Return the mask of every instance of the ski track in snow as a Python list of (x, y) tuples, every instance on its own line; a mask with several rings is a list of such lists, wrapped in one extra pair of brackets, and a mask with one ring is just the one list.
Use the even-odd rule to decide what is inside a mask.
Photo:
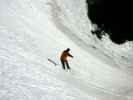
[[(85, 25), (81, 28), (82, 24), (79, 20), (79, 34), (78, 31), (78, 24), (76, 27), (75, 23), (78, 19), (77, 16), (74, 20), (73, 11), (77, 14), (83, 10), (79, 8), (76, 9), (77, 6), (83, 3), (84, 4), (83, 0), (79, 0), (79, 2), (72, 0), (33, 0), (11, 0), (1, 0), (0, 3), (0, 100), (108, 100), (133, 100), (133, 79), (131, 75), (114, 67), (117, 64), (115, 64), (102, 54), (98, 54), (98, 49), (95, 53), (98, 57), (93, 56), (94, 52), (89, 46), (93, 44), (88, 44), (87, 40), (86, 35), (82, 34), (82, 31), (89, 33), (88, 30), (84, 30), (87, 26)], [(59, 57), (61, 51), (68, 47), (72, 48), (71, 52), (74, 56), (74, 59), (70, 59), (70, 65), (72, 69), (69, 71), (63, 70), (60, 64)], [(46, 59), (50, 57), (53, 60), (59, 65), (55, 66)], [(98, 42), (93, 40), (94, 38), (89, 34), (89, 39), (88, 41), (93, 43)], [(88, 21), (87, 27), (91, 27), (90, 23)], [(105, 59), (105, 62), (99, 59), (100, 56), (101, 59)], [(70, 6), (71, 10), (66, 8)], [(85, 22), (84, 20), (81, 21)], [(75, 5), (72, 4), (75, 3)]]

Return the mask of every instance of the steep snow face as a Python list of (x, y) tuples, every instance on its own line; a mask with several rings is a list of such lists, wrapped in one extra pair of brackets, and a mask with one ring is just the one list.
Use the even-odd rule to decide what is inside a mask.
[[(102, 58), (105, 58), (102, 60), (106, 60), (106, 62), (110, 63), (111, 60), (111, 64), (114, 63), (118, 65), (114, 67), (120, 68), (122, 70), (127, 72), (128, 73), (132, 74), (132, 67), (133, 63), (132, 62), (133, 56), (131, 52), (133, 49), (133, 43), (131, 42), (126, 42), (126, 43), (122, 45), (118, 45), (114, 43), (110, 40), (108, 35), (103, 36), (101, 41), (91, 34), (91, 30), (97, 29), (95, 28), (98, 26), (92, 24), (88, 18), (87, 15), (87, 7), (86, 0), (80, 0), (77, 2), (74, 0), (71, 1), (71, 3), (66, 0), (61, 0), (63, 1), (55, 0), (58, 1), (58, 4), (54, 4), (54, 6), (56, 6), (61, 9), (58, 9), (54, 10), (55, 15), (54, 20), (56, 17), (56, 19), (55, 23), (59, 23), (55, 25), (62, 30), (63, 30), (62, 27), (60, 27), (59, 22), (65, 24), (65, 25), (63, 26), (68, 28), (68, 31), (70, 28), (72, 32), (70, 32), (70, 30), (67, 34), (71, 33), (71, 39), (74, 39), (75, 41), (74, 37), (80, 40), (80, 43), (78, 43), (80, 46), (81, 41), (85, 43), (83, 44), (86, 45), (81, 47), (88, 51), (92, 48), (96, 49), (100, 49), (98, 51), (99, 52), (103, 55), (104, 54), (105, 56), (103, 57)], [(98, 55), (94, 52), (98, 50), (92, 50), (91, 49), (91, 53), (93, 51), (95, 55)], [(101, 59), (101, 55), (100, 54), (100, 59)], [(105, 57), (106, 55), (108, 57)], [(60, 25), (62, 26), (64, 25)], [(57, 18), (58, 17), (60, 18)], [(77, 44), (77, 41), (76, 42)], [(108, 60), (110, 61), (107, 61)]]
[[(129, 50), (125, 50), (125, 46), (121, 47), (122, 46), (114, 45), (106, 36), (102, 41), (98, 40), (95, 36), (91, 35), (90, 31), (94, 28), (91, 24), (87, 17), (85, 0), (22, 0), (1, 0), (0, 3), (0, 100), (108, 100), (133, 100), (133, 83), (132, 74), (124, 67), (123, 62), (125, 65), (129, 65), (128, 61), (133, 59), (129, 58), (119, 58), (122, 53), (126, 55)], [(68, 71), (62, 70), (62, 68), (59, 59), (60, 53), (68, 47), (71, 48), (71, 52), (75, 58), (69, 60), (70, 65), (72, 70)], [(48, 57), (49, 58), (56, 62), (59, 65), (55, 66), (52, 63), (48, 61)], [(120, 47), (119, 51), (116, 50)], [(129, 43), (128, 45), (124, 44), (128, 47)]]

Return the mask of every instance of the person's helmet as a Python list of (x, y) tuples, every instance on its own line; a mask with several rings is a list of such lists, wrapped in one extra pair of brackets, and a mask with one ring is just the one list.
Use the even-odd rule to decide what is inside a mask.
[(70, 48), (67, 48), (66, 51), (70, 51)]

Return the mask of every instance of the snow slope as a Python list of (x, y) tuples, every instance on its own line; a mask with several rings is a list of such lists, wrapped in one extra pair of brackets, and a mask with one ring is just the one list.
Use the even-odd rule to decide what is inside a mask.
[[(90, 21), (87, 19), (86, 10), (85, 0), (22, 0), (1, 0), (0, 3), (0, 100), (108, 100), (133, 100), (133, 85), (132, 71), (131, 71), (123, 65), (132, 65), (130, 53), (128, 53), (132, 49), (129, 47), (133, 44), (124, 44), (123, 48), (114, 44), (106, 37), (101, 41), (96, 38), (97, 37), (91, 35), (90, 31), (94, 28)], [(71, 48), (71, 52), (74, 58), (69, 60), (72, 70), (68, 71), (63, 71), (59, 59), (60, 53), (68, 47)], [(59, 65), (55, 66), (49, 62), (48, 59), (49, 58), (53, 60)], [(121, 52), (125, 58), (127, 52), (129, 56), (123, 60), (124, 59), (119, 57), (122, 56)], [(125, 45), (130, 48), (127, 50), (125, 49)], [(119, 53), (117, 50), (120, 48)]]

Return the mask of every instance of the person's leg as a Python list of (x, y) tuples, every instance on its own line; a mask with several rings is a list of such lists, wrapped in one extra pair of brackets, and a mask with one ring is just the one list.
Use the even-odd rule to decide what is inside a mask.
[(64, 68), (65, 70), (65, 64), (63, 60), (61, 60), (63, 70)]
[(70, 68), (68, 62), (69, 61), (66, 61), (66, 65), (69, 70)]

